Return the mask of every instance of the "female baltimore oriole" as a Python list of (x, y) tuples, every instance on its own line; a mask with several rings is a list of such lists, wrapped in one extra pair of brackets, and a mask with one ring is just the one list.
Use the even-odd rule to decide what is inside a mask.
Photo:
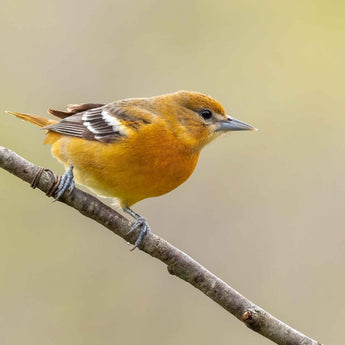
[(196, 92), (180, 91), (175, 93), (149, 98), (136, 98), (117, 101), (107, 104), (77, 104), (69, 105), (66, 112), (50, 109), (49, 113), (61, 119), (57, 121), (37, 116), (13, 112), (9, 113), (42, 127), (48, 132), (44, 143), (52, 145), (51, 153), (67, 168), (55, 197), (59, 198), (66, 190), (71, 191), (74, 187), (72, 167), (74, 170), (74, 177), (77, 182), (88, 187), (103, 196), (117, 198), (123, 210), (137, 220), (130, 231), (140, 227), (141, 231), (133, 249), (139, 245), (143, 237), (151, 231), (145, 219), (133, 211), (130, 206), (143, 199), (158, 196), (169, 192), (187, 180), (196, 166), (201, 149), (212, 140), (228, 131), (247, 130), (256, 130), (251, 126), (239, 121), (226, 114), (221, 104), (211, 97)]

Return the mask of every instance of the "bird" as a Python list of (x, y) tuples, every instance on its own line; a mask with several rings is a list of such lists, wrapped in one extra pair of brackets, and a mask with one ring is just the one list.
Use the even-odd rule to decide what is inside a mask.
[(146, 219), (131, 208), (134, 204), (144, 199), (165, 194), (176, 188), (188, 179), (196, 167), (201, 150), (214, 139), (232, 131), (257, 130), (256, 128), (227, 115), (222, 105), (210, 96), (195, 91), (178, 91), (173, 93), (144, 98), (130, 98), (107, 103), (85, 103), (68, 105), (66, 111), (48, 109), (48, 113), (59, 119), (55, 120), (40, 116), (8, 111), (8, 113), (38, 126), (46, 131), (45, 144), (51, 145), (51, 154), (64, 164), (66, 170), (55, 194), (56, 199), (66, 192), (70, 193), (74, 187), (74, 181), (89, 188), (100, 196), (115, 198), (124, 212), (134, 218), (135, 222), (129, 232), (139, 228), (140, 232), (132, 250), (138, 247), (151, 230)]

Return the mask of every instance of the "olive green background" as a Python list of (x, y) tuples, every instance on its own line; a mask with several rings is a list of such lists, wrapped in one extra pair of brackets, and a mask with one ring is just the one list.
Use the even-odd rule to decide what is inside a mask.
[[(121, 1), (60, 0), (22, 1), (2, 0), (0, 7), (0, 113), (7, 109), (44, 115), (48, 107), (63, 108), (67, 103), (90, 102), (106, 102), (129, 97), (151, 96), (183, 89), (204, 92), (218, 99), (230, 114), (259, 128), (260, 132), (237, 132), (220, 139), (204, 149), (197, 168), (190, 180), (170, 194), (136, 204), (134, 209), (148, 218), (153, 231), (188, 253), (251, 300), (287, 323), (324, 344), (343, 345), (345, 268), (345, 115), (344, 81), (345, 73), (345, 1), (191, 1), (133, 0)], [(132, 254), (124, 241), (68, 207), (50, 200), (18, 179), (0, 170), (0, 343), (6, 345), (175, 344), (271, 344), (268, 340), (252, 332), (201, 293), (168, 273), (162, 264), (137, 250)], [(49, 148), (41, 145), (45, 134), (31, 124), (0, 114), (0, 145), (8, 147), (35, 163), (62, 173), (62, 166), (50, 156)]]

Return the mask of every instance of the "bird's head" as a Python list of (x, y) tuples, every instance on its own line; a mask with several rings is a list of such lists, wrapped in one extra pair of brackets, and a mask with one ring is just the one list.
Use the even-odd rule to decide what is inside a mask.
[(221, 135), (231, 131), (250, 130), (255, 130), (257, 129), (230, 116), (225, 113), (224, 109), (220, 103), (214, 99), (206, 95), (200, 93), (187, 91), (179, 91), (172, 94), (157, 97), (157, 103), (159, 111), (166, 120), (170, 122), (173, 127), (175, 132), (188, 143), (198, 149), (200, 149), (208, 143)]

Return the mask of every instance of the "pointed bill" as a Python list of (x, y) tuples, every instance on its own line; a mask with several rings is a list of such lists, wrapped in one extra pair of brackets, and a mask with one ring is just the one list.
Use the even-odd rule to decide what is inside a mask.
[(259, 130), (250, 125), (236, 119), (228, 115), (227, 116), (227, 120), (221, 121), (218, 122), (218, 129), (217, 127), (216, 131), (231, 131), (250, 130), (256, 131)]

